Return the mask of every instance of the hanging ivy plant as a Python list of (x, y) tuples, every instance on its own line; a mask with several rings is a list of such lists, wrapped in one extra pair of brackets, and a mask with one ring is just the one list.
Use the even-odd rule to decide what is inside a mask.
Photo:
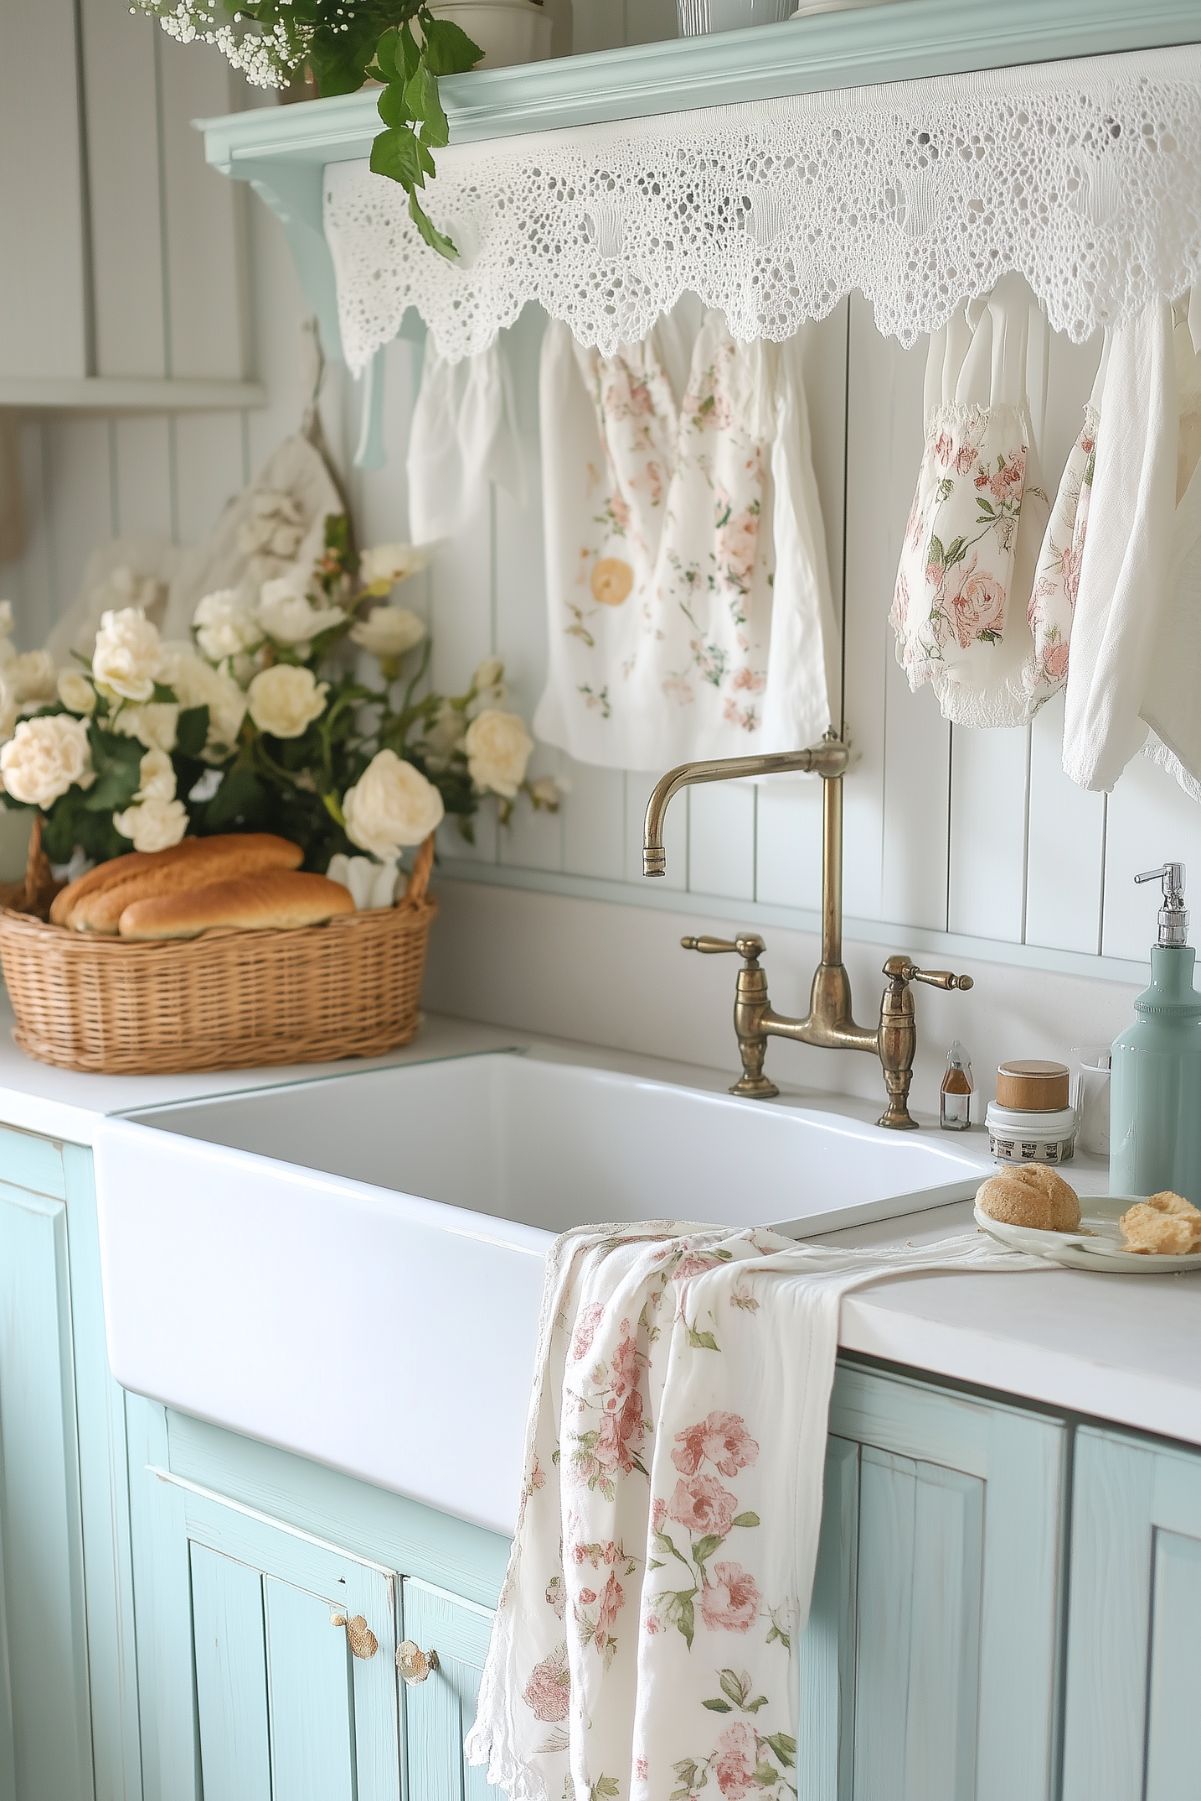
[(352, 93), (370, 79), (382, 84), (377, 106), (384, 126), (372, 145), (371, 169), (399, 183), (409, 195), (409, 213), (426, 243), (448, 258), (457, 254), (454, 244), (431, 223), (419, 196), (436, 169), (433, 152), (448, 144), (449, 129), (438, 86), (440, 78), (471, 69), (483, 55), (478, 45), (454, 22), (435, 16), (426, 0), (135, 0), (136, 8), (158, 18), (164, 32), (179, 41), (214, 44), (253, 85), (285, 88), (307, 67), (321, 96)]

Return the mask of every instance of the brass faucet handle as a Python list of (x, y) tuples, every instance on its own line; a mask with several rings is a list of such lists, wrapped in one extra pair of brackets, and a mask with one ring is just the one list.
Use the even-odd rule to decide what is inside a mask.
[(972, 977), (943, 970), (922, 970), (902, 955), (894, 955), (887, 959), (882, 971), (894, 987), (898, 989), (911, 982), (919, 982), (944, 990), (969, 990), (975, 985)]
[(756, 965), (758, 958), (764, 954), (766, 947), (762, 938), (756, 934), (745, 934), (732, 941), (704, 935), (682, 937), (680, 941), (682, 948), (708, 955), (712, 954), (733, 953), (742, 957), (752, 966)]

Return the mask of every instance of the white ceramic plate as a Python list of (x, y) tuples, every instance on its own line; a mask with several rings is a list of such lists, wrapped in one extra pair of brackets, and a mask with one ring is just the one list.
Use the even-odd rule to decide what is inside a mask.
[(1110, 1273), (1159, 1274), (1201, 1269), (1201, 1253), (1182, 1255), (1145, 1255), (1123, 1249), (1118, 1222), (1122, 1214), (1140, 1197), (1082, 1197), (1081, 1230), (1071, 1233), (1059, 1233), (1012, 1225), (995, 1220), (975, 1207), (975, 1219), (982, 1230), (1000, 1244), (1045, 1258), (1064, 1267)]

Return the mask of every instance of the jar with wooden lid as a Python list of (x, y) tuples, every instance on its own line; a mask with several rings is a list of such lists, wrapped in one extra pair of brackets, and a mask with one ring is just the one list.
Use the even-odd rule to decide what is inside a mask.
[(1058, 1164), (1070, 1160), (1074, 1154), (1078, 1116), (1070, 1104), (1070, 1073), (1066, 1065), (1052, 1060), (1014, 1059), (1001, 1063), (997, 1069), (995, 1102), (990, 1103), (985, 1114), (991, 1153), (998, 1161)]

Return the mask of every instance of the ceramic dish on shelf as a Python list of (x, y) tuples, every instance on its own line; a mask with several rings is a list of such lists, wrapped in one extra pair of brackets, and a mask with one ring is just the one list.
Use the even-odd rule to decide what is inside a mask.
[(980, 1229), (1005, 1247), (1035, 1255), (1065, 1267), (1110, 1273), (1154, 1274), (1201, 1270), (1201, 1252), (1179, 1255), (1148, 1255), (1124, 1249), (1119, 1226), (1120, 1216), (1142, 1196), (1081, 1196), (1082, 1215), (1080, 1229), (1066, 1234), (1000, 1222), (974, 1207), (974, 1216)]

